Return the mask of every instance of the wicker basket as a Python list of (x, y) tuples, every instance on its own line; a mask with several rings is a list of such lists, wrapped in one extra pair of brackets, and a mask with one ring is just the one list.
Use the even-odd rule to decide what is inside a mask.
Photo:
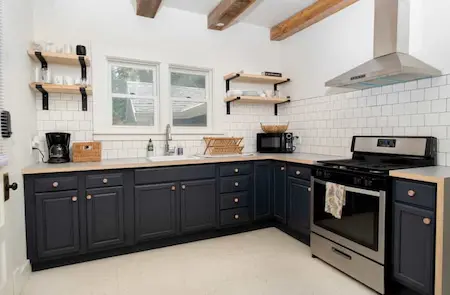
[(101, 146), (101, 142), (80, 142), (76, 143), (73, 143), (72, 148), (73, 158), (73, 162), (100, 162), (101, 160), (102, 149)]
[(261, 122), (261, 129), (266, 133), (282, 133), (286, 132), (289, 126), (289, 123), (288, 123), (284, 125), (263, 125)]

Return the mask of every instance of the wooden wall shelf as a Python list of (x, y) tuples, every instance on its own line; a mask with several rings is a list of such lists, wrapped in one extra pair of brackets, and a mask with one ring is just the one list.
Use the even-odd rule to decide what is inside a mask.
[(35, 91), (40, 92), (37, 88), (36, 85), (41, 85), (43, 89), (49, 93), (54, 93), (75, 94), (80, 94), (80, 88), (85, 88), (86, 90), (86, 94), (91, 95), (92, 93), (92, 88), (91, 86), (83, 87), (79, 85), (61, 85), (55, 84), (35, 83), (30, 83), (30, 88), (34, 89)]
[(238, 97), (226, 97), (224, 100), (225, 102), (238, 101), (241, 103), (251, 103), (270, 104), (277, 104), (284, 103), (290, 101), (289, 98), (268, 98), (249, 96), (242, 96)]
[[(80, 63), (79, 56), (75, 54), (53, 53), (55, 52), (41, 52), (42, 57), (45, 59), (47, 63), (75, 66), (80, 65)], [(36, 55), (35, 51), (31, 50), (28, 50), (28, 54), (31, 58), (37, 62), (40, 62), (39, 58)], [(86, 66), (90, 66), (90, 58), (87, 56), (81, 56), (83, 57), (86, 64)]]
[(273, 84), (289, 82), (290, 80), (289, 78), (279, 77), (266, 76), (253, 74), (237, 73), (231, 73), (225, 76), (224, 75), (224, 80), (232, 80), (236, 82), (249, 83), (271, 84)]

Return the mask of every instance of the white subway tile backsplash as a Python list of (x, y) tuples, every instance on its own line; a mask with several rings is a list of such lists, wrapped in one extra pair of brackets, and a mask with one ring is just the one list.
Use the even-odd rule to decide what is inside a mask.
[(377, 105), (385, 105), (387, 102), (387, 95), (385, 94), (381, 94), (383, 95), (378, 95), (377, 98)]
[(387, 102), (389, 104), (397, 104), (399, 101), (399, 94), (397, 93), (390, 93), (389, 95), (388, 93)]
[(443, 85), (447, 84), (447, 81), (446, 76), (442, 76), (438, 77), (432, 78), (432, 86), (434, 87)]
[(384, 116), (388, 116), (392, 115), (393, 111), (393, 109), (392, 105), (385, 105), (383, 106), (382, 107), (382, 115)]
[(439, 114), (425, 114), (425, 125), (428, 126), (438, 126), (439, 124)]
[(425, 91), (422, 89), (419, 89), (411, 91), (411, 101), (415, 102), (416, 101), (420, 101), (424, 100), (425, 95)]
[(439, 113), (446, 112), (447, 108), (447, 99), (439, 99), (437, 100), (433, 100), (432, 103), (432, 112), (435, 113)]
[(398, 84), (394, 84), (393, 87), (393, 91), (396, 92), (401, 92), (405, 90), (405, 85), (404, 83), (400, 83)]
[(431, 108), (432, 102), (430, 101), (420, 101), (422, 102), (418, 102), (418, 112), (419, 114), (423, 114), (430, 113), (431, 112)]
[(443, 85), (445, 86), (440, 86), (439, 89), (439, 98), (445, 99), (450, 98), (450, 85)]
[(417, 89), (418, 85), (417, 81), (411, 81), (406, 83), (405, 84), (405, 90), (412, 90)]
[(429, 88), (425, 89), (425, 99), (427, 100), (431, 100), (438, 99), (439, 97), (439, 88), (437, 87), (432, 87), (434, 88)]
[(404, 91), (399, 93), (399, 103), (403, 103), (410, 102), (411, 100), (411, 92), (409, 91)]
[(412, 115), (411, 118), (411, 126), (423, 126), (425, 125), (424, 120), (424, 115), (420, 114), (418, 115)]
[(426, 88), (431, 87), (431, 78), (426, 79), (418, 80), (418, 88)]

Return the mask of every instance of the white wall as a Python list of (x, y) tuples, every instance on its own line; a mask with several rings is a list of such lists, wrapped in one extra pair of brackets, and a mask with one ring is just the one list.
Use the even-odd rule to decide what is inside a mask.
[(33, 0), (16, 0), (12, 1), (4, 1), (5, 31), (5, 66), (4, 73), (6, 109), (11, 112), (13, 136), (7, 142), (9, 146), (9, 166), (5, 169), (10, 175), (10, 182), (18, 182), (18, 191), (11, 191), (11, 198), (6, 204), (6, 222), (9, 227), (9, 248), (12, 270), (16, 271), (15, 280), (15, 294), (19, 292), (24, 279), (21, 275), (22, 268), (27, 266), (26, 252), (24, 202), (23, 181), (21, 171), (24, 167), (33, 163), (30, 145), (30, 139), (36, 132), (35, 122), (36, 122), (35, 99), (28, 87), (29, 79), (31, 72), (31, 63), (26, 51), (33, 37), (32, 31), (33, 17)]
[[(242, 106), (232, 106), (232, 116), (225, 116), (225, 104), (223, 100), (225, 90), (224, 75), (230, 72), (243, 70), (258, 73), (264, 70), (277, 71), (281, 69), (280, 43), (270, 41), (268, 29), (245, 24), (238, 24), (223, 32), (207, 30), (207, 16), (170, 8), (162, 7), (154, 20), (136, 16), (129, 1), (125, 0), (82, 0), (78, 1), (66, 0), (42, 0), (35, 11), (35, 40), (51, 40), (56, 43), (90, 43), (92, 48), (92, 79), (94, 90), (93, 96), (94, 112), (92, 116), (94, 134), (105, 129), (102, 113), (109, 112), (104, 110), (109, 99), (108, 95), (107, 66), (106, 57), (110, 56), (160, 62), (160, 100), (168, 99), (169, 93), (169, 81), (168, 68), (169, 64), (174, 64), (213, 69), (213, 131), (237, 136), (242, 135), (249, 135), (246, 144), (249, 151), (254, 149), (254, 135), (259, 128), (256, 123), (260, 121), (260, 116), (269, 120), (277, 120), (273, 114), (273, 107), (263, 106), (244, 106), (251, 114), (253, 132), (249, 134), (241, 129), (235, 124), (249, 123), (248, 111), (240, 116), (236, 116), (236, 110)], [(164, 127), (168, 122), (169, 108), (161, 109), (160, 132), (164, 132)], [(104, 153), (108, 158), (129, 157), (122, 151)], [(42, 133), (49, 130), (41, 125), (53, 126), (53, 123), (42, 123), (38, 120), (38, 127)], [(148, 135), (133, 140), (148, 141)], [(86, 140), (92, 140), (91, 133), (86, 132)], [(69, 128), (65, 130), (72, 133), (80, 131)], [(84, 13), (73, 13), (82, 7)], [(199, 142), (201, 136), (190, 139)], [(184, 137), (175, 135), (174, 140)], [(44, 121), (53, 121), (45, 116)], [(137, 154), (133, 150), (132, 157)]]

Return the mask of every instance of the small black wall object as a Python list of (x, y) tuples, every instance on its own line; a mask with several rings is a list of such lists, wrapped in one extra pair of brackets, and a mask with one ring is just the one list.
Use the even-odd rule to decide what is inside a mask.
[(82, 45), (77, 45), (76, 48), (76, 54), (82, 56), (86, 56), (86, 47)]
[(2, 111), (0, 116), (1, 128), (1, 134), (3, 138), (10, 138), (12, 134), (11, 129), (11, 117), (9, 112), (7, 111)]

